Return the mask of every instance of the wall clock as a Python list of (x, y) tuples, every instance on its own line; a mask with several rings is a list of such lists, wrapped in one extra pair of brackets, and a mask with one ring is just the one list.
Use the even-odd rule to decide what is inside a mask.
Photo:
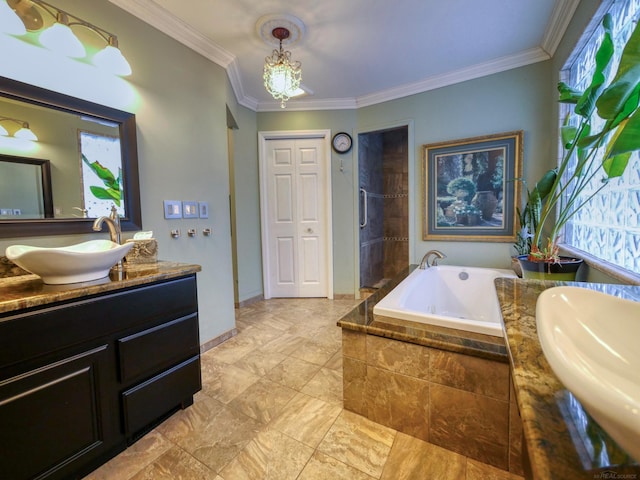
[(332, 140), (332, 145), (334, 150), (338, 153), (345, 153), (349, 151), (352, 147), (352, 137), (348, 133), (344, 132), (340, 132), (335, 134)]

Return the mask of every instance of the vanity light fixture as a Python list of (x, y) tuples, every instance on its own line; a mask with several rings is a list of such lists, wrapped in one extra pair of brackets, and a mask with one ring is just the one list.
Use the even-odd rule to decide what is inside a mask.
[(27, 31), (24, 24), (7, 3), (7, 0), (0, 0), (0, 31), (7, 34), (20, 36), (26, 34)]
[[(113, 34), (95, 25), (56, 7), (42, 0), (0, 0), (0, 14), (4, 17), (10, 14), (23, 24), (25, 31), (34, 32), (40, 31), (39, 40), (42, 45), (52, 51), (71, 58), (83, 58), (87, 56), (85, 47), (72, 30), (72, 27), (83, 27), (95, 33), (106, 42), (106, 46), (92, 57), (92, 63), (98, 67), (119, 76), (127, 76), (132, 73), (130, 65), (119, 49), (117, 37)], [(45, 27), (43, 19), (39, 9), (43, 10), (55, 20), (51, 26)], [(7, 31), (9, 27), (5, 27), (4, 24), (15, 24), (15, 20), (3, 19), (0, 28), (7, 33), (13, 33)], [(10, 8), (10, 12), (4, 12), (4, 3)], [(20, 35), (26, 32), (12, 34)]]
[(301, 40), (305, 32), (305, 27), (302, 21), (296, 17), (291, 15), (279, 14), (281, 15), (267, 15), (260, 18), (256, 25), (256, 31), (263, 41), (269, 45), (277, 48), (273, 50), (271, 55), (265, 58), (263, 73), (264, 86), (273, 98), (281, 101), (281, 108), (285, 108), (287, 101), (292, 97), (307, 93), (300, 85), (302, 74), (300, 61), (292, 60), (290, 51), (286, 51), (284, 48), (295, 44)]
[[(24, 140), (34, 141), (38, 141), (37, 137), (30, 128), (28, 122), (10, 117), (6, 117), (0, 116), (0, 122), (7, 121), (13, 122), (19, 125), (20, 127), (17, 131), (13, 133), (13, 137)], [(0, 124), (0, 136), (9, 136), (9, 132)]]

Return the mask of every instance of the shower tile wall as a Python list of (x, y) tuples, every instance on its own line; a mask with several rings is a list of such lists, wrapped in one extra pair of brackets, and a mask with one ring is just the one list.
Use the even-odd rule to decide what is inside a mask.
[(384, 238), (383, 243), (384, 261), (383, 274), (385, 278), (392, 278), (409, 264), (408, 231), (408, 133), (406, 128), (402, 128), (385, 132), (383, 136), (383, 180)]
[[(360, 229), (360, 267), (361, 287), (377, 287), (383, 279), (391, 278), (408, 265), (408, 173), (407, 128), (359, 135), (359, 172), (360, 186), (368, 191), (368, 211), (367, 226)], [(363, 199), (361, 195), (360, 201), (361, 221), (363, 220)]]

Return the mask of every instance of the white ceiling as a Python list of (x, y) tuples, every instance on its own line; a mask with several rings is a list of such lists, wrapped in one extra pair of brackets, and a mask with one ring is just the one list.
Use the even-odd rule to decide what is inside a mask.
[(302, 83), (312, 94), (288, 101), (287, 110), (338, 109), (363, 107), (544, 60), (552, 56), (580, 0), (259, 0), (109, 0), (113, 3), (183, 43), (226, 69), (239, 103), (256, 111), (280, 110), (279, 102), (273, 100), (262, 85), (262, 70), (265, 58), (274, 49), (262, 41), (256, 31), (256, 23), (261, 16), (271, 14), (295, 15), (305, 23), (306, 33), (300, 42), (288, 48), (293, 59), (302, 61)]

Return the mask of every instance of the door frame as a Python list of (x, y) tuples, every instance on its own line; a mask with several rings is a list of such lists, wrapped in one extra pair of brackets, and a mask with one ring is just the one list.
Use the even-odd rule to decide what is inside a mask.
[(275, 140), (322, 139), (324, 143), (324, 158), (323, 158), (326, 180), (327, 195), (325, 196), (326, 236), (325, 240), (326, 248), (326, 258), (327, 298), (334, 299), (333, 262), (332, 201), (331, 130), (293, 130), (289, 131), (258, 131), (259, 146), (259, 177), (262, 259), (263, 293), (265, 299), (271, 298), (271, 294), (269, 282), (269, 263), (266, 255), (269, 235), (269, 228), (266, 210), (268, 203), (267, 199), (266, 172), (267, 165), (265, 161), (267, 140)]
[(416, 236), (416, 212), (415, 193), (421, 191), (420, 184), (416, 185), (416, 152), (414, 126), (414, 120), (407, 119), (395, 122), (363, 126), (355, 132), (353, 155), (353, 192), (354, 218), (353, 222), (354, 230), (354, 290), (356, 299), (360, 299), (360, 244), (359, 240), (360, 230), (360, 214), (359, 207), (360, 203), (359, 192), (359, 135), (406, 127), (407, 131), (408, 165), (408, 185), (409, 189), (408, 208), (409, 252), (410, 265), (415, 257)]

